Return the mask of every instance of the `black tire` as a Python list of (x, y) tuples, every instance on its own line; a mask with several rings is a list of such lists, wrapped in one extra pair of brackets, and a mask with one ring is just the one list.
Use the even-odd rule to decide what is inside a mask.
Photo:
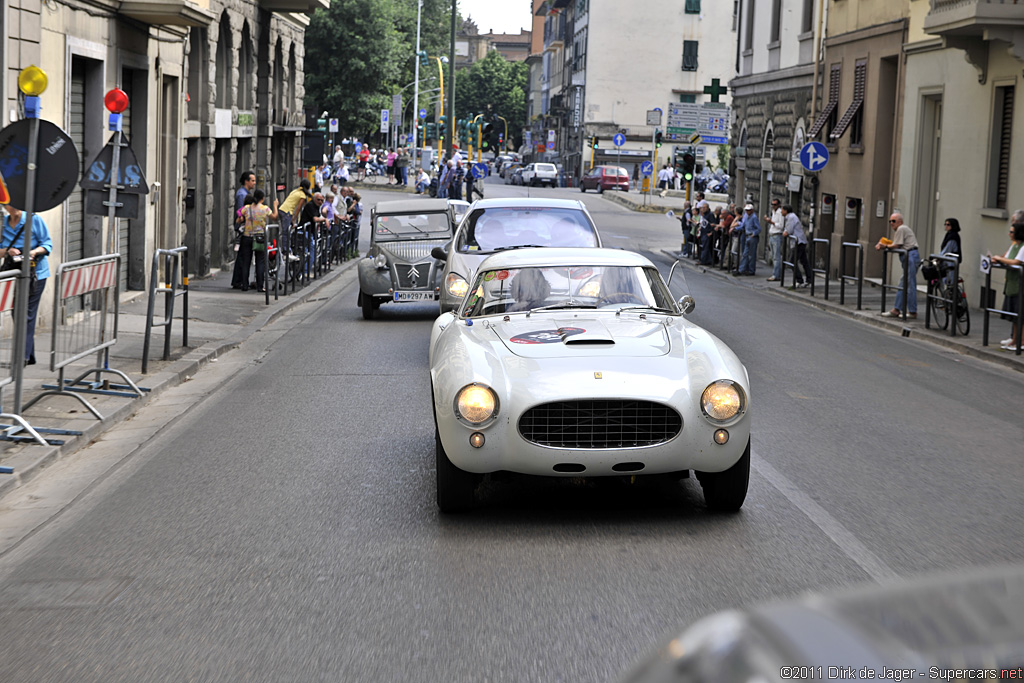
[(580, 191), (584, 193), (586, 192), (586, 190), (585, 186), (581, 183), (580, 187)]
[(531, 178), (530, 183), (530, 187), (535, 187), (537, 186), (537, 182), (535, 178)]
[(969, 334), (970, 328), (970, 323), (969, 308), (965, 292), (962, 284), (959, 284), (956, 291), (956, 320), (957, 330), (960, 334), (965, 336)]
[(443, 513), (457, 513), (471, 510), (475, 504), (475, 491), (481, 479), (479, 475), (463, 471), (452, 464), (447, 456), (439, 436), (439, 432), (435, 426), (436, 496), (438, 508)]
[(599, 194), (603, 194), (605, 190), (604, 189), (603, 185), (598, 185), (597, 189)]
[[(949, 322), (949, 313), (948, 303), (942, 299), (929, 297), (929, 301), (932, 317), (937, 328), (945, 330), (948, 326)], [(933, 294), (940, 297), (948, 295), (948, 289), (940, 282), (934, 286)]]
[(362, 309), (362, 315), (365, 320), (370, 320), (374, 317), (374, 313), (379, 307), (379, 303), (371, 296), (365, 294), (360, 291), (359, 298), (359, 304)]
[(702, 487), (706, 503), (709, 509), (722, 512), (737, 512), (742, 506), (748, 489), (750, 462), (750, 441), (748, 440), (743, 456), (730, 468), (722, 472), (713, 473), (705, 472), (695, 472)]

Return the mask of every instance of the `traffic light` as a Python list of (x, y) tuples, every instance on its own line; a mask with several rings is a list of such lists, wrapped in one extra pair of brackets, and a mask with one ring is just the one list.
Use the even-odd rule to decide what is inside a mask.
[(691, 182), (694, 176), (695, 162), (695, 158), (692, 153), (686, 152), (682, 158), (682, 163), (683, 177), (686, 182)]
[(417, 54), (419, 58), (421, 67), (427, 67), (429, 64), (429, 60), (428, 55), (426, 51), (419, 51)]
[(599, 149), (600, 143), (599, 137), (595, 135), (595, 136), (592, 137), (592, 149), (596, 150)]
[(488, 121), (483, 124), (481, 132), (480, 148), (483, 153), (491, 150), (493, 146), (493, 136), (495, 132), (495, 128), (492, 122)]
[(659, 149), (662, 145), (662, 141), (663, 135), (662, 131), (658, 130), (655, 136), (655, 147)]
[(504, 133), (499, 133), (498, 136), (498, 143), (499, 147), (505, 146), (504, 145)]
[(437, 139), (442, 140), (444, 139), (447, 133), (447, 116), (441, 116), (438, 124), (437, 135)]

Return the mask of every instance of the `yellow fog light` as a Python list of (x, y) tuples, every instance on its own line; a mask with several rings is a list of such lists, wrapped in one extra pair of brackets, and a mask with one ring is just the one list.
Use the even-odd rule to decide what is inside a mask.
[(485, 442), (485, 438), (484, 434), (479, 432), (474, 432), (470, 437), (470, 445), (475, 448), (481, 448)]
[(496, 394), (487, 386), (480, 384), (472, 384), (466, 386), (458, 392), (455, 403), (456, 413), (459, 417), (475, 425), (479, 425), (496, 415), (498, 406)]
[(718, 380), (707, 386), (701, 397), (701, 407), (706, 416), (712, 420), (720, 422), (727, 421), (737, 416), (744, 408), (744, 400), (742, 392), (738, 385), (729, 380)]
[(22, 70), (19, 75), (18, 80), (19, 89), (27, 96), (37, 96), (41, 94), (46, 90), (48, 83), (48, 79), (45, 72), (37, 66), (33, 65)]
[(717, 445), (723, 445), (727, 443), (729, 439), (729, 434), (727, 430), (723, 429), (719, 429), (714, 432), (714, 439)]

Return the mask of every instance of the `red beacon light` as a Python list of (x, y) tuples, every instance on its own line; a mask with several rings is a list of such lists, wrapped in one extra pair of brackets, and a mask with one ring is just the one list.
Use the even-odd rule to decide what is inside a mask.
[(116, 114), (120, 114), (128, 107), (129, 101), (127, 94), (122, 90), (118, 88), (114, 88), (107, 92), (104, 98), (105, 107), (112, 113)]

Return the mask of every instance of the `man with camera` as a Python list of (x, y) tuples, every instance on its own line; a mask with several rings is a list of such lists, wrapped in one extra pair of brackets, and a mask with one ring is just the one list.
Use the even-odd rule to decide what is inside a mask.
[[(32, 216), (31, 237), (31, 249), (28, 255), (32, 262), (32, 275), (28, 304), (27, 333), (25, 352), (25, 363), (30, 366), (36, 363), (34, 352), (34, 335), (39, 305), (50, 272), (47, 257), (52, 250), (52, 241), (47, 226), (38, 213)], [(3, 269), (21, 268), (26, 216), (22, 210), (9, 205), (4, 205), (6, 211), (0, 236), (0, 259), (3, 259)]]

